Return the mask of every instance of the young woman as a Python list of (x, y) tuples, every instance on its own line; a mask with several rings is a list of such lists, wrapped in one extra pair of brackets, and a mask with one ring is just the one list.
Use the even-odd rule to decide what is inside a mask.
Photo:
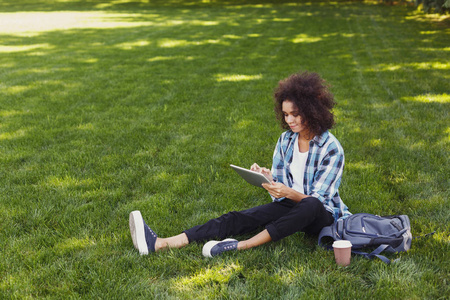
[(221, 239), (255, 231), (263, 227), (265, 229), (249, 239), (240, 241), (230, 238), (220, 241), (208, 241), (203, 248), (203, 255), (211, 257), (226, 251), (248, 249), (272, 241), (276, 241), (300, 231), (315, 235), (339, 218), (349, 217), (350, 213), (340, 197), (338, 191), (344, 166), (344, 152), (338, 140), (328, 131), (334, 124), (334, 117), (331, 111), (335, 103), (333, 97), (323, 79), (316, 73), (303, 72), (292, 75), (279, 83), (274, 95), (275, 101), (275, 111), (283, 129), (287, 129), (280, 137), (275, 148), (271, 170), (252, 164), (251, 170), (262, 173), (273, 182), (262, 185), (272, 197), (273, 202), (242, 211), (233, 211), (189, 229), (178, 235), (167, 238), (161, 238), (145, 223), (139, 210), (131, 212), (129, 222), (133, 244), (141, 255), (171, 247), (179, 248), (194, 242), (216, 238)]

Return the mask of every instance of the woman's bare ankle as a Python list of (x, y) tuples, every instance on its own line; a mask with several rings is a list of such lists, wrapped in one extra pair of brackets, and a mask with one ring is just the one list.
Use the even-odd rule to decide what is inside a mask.
[(179, 235), (167, 238), (160, 238), (158, 237), (155, 243), (155, 252), (166, 249), (167, 248), (181, 248), (189, 244), (189, 241), (186, 235), (184, 233)]
[(155, 242), (155, 252), (157, 252), (164, 249), (168, 247), (168, 243), (166, 242), (164, 238), (160, 238), (158, 237)]
[(237, 250), (244, 250), (249, 248), (247, 241), (239, 241), (237, 246)]

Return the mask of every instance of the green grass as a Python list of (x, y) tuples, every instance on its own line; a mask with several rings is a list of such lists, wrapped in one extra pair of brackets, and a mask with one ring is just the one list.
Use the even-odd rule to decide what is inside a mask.
[[(430, 299), (449, 298), (449, 179), (450, 32), (447, 27), (421, 20), (411, 8), (383, 6), (357, 2), (221, 1), (136, 1), (3, 1), (0, 5), (0, 239), (0, 299), (40, 298), (193, 299), (203, 298), (286, 299)], [(128, 229), (128, 212), (139, 208), (157, 234), (167, 237), (231, 210), (240, 210), (270, 201), (266, 193), (243, 182), (227, 165), (250, 166), (254, 161), (269, 167), (276, 140), (281, 132), (272, 110), (272, 93), (279, 80), (298, 70), (317, 71), (330, 83), (338, 105), (335, 110), (338, 124), (333, 131), (346, 150), (346, 167), (340, 194), (353, 213), (406, 214), (411, 218), (413, 236), (437, 230), (434, 236), (414, 241), (408, 253), (387, 255), (400, 261), (389, 266), (355, 256), (350, 267), (340, 268), (333, 262), (333, 254), (317, 247), (315, 238), (298, 234), (251, 250), (210, 259), (201, 257), (201, 243), (141, 258), (133, 248)]]

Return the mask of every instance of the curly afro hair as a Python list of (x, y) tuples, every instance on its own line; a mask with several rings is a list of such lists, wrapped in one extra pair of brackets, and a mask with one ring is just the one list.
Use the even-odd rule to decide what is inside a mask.
[(287, 100), (293, 102), (299, 111), (303, 125), (307, 127), (312, 134), (319, 135), (326, 131), (334, 126), (334, 116), (331, 110), (335, 106), (334, 97), (328, 89), (325, 81), (316, 73), (306, 72), (296, 73), (279, 82), (274, 94), (274, 108), (277, 118), (280, 122), (283, 129), (290, 129), (285, 120), (282, 108), (282, 103)]

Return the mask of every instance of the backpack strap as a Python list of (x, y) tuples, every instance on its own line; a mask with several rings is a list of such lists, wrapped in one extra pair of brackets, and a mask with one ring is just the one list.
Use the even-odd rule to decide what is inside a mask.
[(334, 234), (334, 230), (335, 224), (332, 224), (332, 225), (324, 227), (321, 231), (319, 235), (318, 242), (319, 245), (327, 249), (327, 250), (331, 250), (333, 246), (324, 244), (322, 241), (323, 238), (328, 237), (334, 240), (336, 240), (336, 236)]
[(437, 232), (435, 231), (428, 233), (424, 235), (418, 236), (413, 237), (413, 239), (424, 238), (435, 234)]
[[(354, 250), (352, 250), (352, 253), (360, 255), (362, 255), (367, 258), (370, 259), (374, 259), (372, 258), (377, 257), (387, 264), (390, 264), (391, 262), (389, 259), (382, 255), (379, 254), (386, 249), (391, 246), (387, 244), (382, 244), (372, 252), (370, 254), (365, 252)], [(422, 236), (417, 236), (412, 239), (414, 239), (427, 237), (433, 235), (436, 231), (429, 233)]]
[(391, 262), (389, 259), (382, 255), (379, 254), (390, 246), (387, 244), (382, 244), (372, 252), (370, 254), (365, 252), (360, 251), (352, 250), (352, 253), (360, 255), (362, 255), (368, 259), (372, 259), (375, 257), (377, 257), (387, 264), (390, 264)]

